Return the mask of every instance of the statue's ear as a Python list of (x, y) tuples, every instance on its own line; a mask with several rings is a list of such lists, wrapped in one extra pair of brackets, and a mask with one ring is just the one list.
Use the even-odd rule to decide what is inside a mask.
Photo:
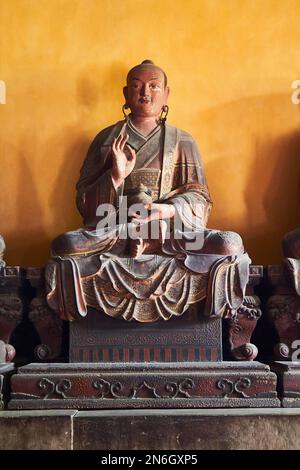
[(166, 86), (165, 89), (166, 98), (170, 97), (169, 96), (170, 90), (169, 86)]
[(127, 103), (128, 93), (128, 88), (126, 85), (123, 89), (123, 93), (125, 100), (126, 104)]

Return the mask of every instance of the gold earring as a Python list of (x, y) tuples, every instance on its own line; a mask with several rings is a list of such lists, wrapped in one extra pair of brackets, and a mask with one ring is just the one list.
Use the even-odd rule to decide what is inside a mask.
[(164, 123), (166, 121), (169, 110), (169, 109), (168, 105), (164, 105), (162, 108), (160, 116), (160, 121)]
[(124, 119), (127, 121), (129, 119), (130, 113), (126, 114), (125, 110), (129, 109), (129, 107), (126, 102), (122, 107), (122, 111), (124, 116)]

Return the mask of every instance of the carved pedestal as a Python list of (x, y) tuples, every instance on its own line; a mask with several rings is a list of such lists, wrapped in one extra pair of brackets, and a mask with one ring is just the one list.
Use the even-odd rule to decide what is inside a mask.
[[(109, 318), (101, 312), (91, 309), (86, 318), (70, 323), (69, 329), (70, 335), (69, 362), (147, 362), (217, 361), (223, 359), (222, 346), (222, 327), (220, 318), (207, 318), (203, 316), (203, 304), (190, 306), (188, 311), (181, 317), (172, 320), (145, 324)], [(251, 266), (245, 301), (235, 317), (225, 320), (228, 324), (227, 334), (232, 357), (238, 360), (254, 360), (258, 352), (256, 346), (250, 342), (252, 334), (261, 315), (260, 300), (254, 293), (254, 288), (260, 283), (263, 276), (263, 266)]]
[(300, 407), (300, 298), (296, 293), (290, 274), (285, 264), (281, 265), (268, 267), (268, 276), (269, 282), (272, 288), (272, 295), (268, 300), (268, 315), (275, 328), (279, 338), (278, 342), (274, 348), (274, 358), (279, 360), (271, 364), (271, 369), (277, 374), (278, 380), (278, 394), (282, 401), (282, 407)]
[[(222, 362), (222, 322), (220, 318), (208, 318), (203, 315), (202, 304), (192, 306), (181, 318), (151, 323), (130, 322), (110, 318), (100, 311), (90, 309), (87, 316), (69, 324), (70, 343), (69, 350), (69, 364), (32, 364), (19, 368), (18, 373), (12, 377), (12, 393), (9, 409), (75, 408), (184, 408), (279, 407), (276, 391), (276, 375), (270, 371), (269, 367), (257, 362)], [(262, 270), (258, 269), (251, 272), (251, 284), (248, 288), (246, 303), (239, 311), (236, 320), (230, 330), (230, 339), (233, 351), (243, 351), (239, 358), (253, 359), (255, 351), (250, 343), (251, 352), (247, 355), (244, 348), (249, 344), (252, 332), (260, 315), (259, 302), (254, 296), (253, 289), (262, 276)]]
[(283, 407), (300, 407), (300, 362), (277, 361), (273, 364), (271, 364), (271, 369), (277, 374), (278, 386), (278, 395), (280, 399), (281, 397)]
[(156, 362), (182, 362), (205, 361), (217, 361), (222, 359), (221, 324), (221, 320), (217, 318), (211, 319), (204, 318), (200, 311), (194, 306), (180, 318), (150, 323), (128, 322), (121, 320), (109, 318), (102, 312), (90, 310), (86, 318), (70, 323), (69, 327), (70, 337), (69, 362), (75, 363), (84, 362), (130, 363), (135, 362), (143, 363)]
[(3, 409), (5, 405), (9, 398), (9, 381), (10, 377), (14, 371), (14, 364), (10, 363), (11, 364), (0, 364), (0, 409)]
[(279, 342), (274, 346), (274, 355), (275, 359), (282, 360), (290, 359), (292, 354), (296, 347), (294, 341), (300, 340), (300, 297), (296, 294), (287, 269), (284, 265), (268, 266), (268, 279), (272, 289), (272, 294), (268, 301), (267, 307), (268, 311), (268, 315), (275, 328), (279, 338)]
[(23, 302), (21, 290), (24, 282), (24, 272), (20, 267), (2, 266), (0, 269), (0, 339), (6, 343), (9, 343), (13, 332), (22, 320), (23, 316)]
[(12, 377), (12, 391), (9, 409), (35, 409), (84, 408), (99, 409), (140, 408), (201, 408), (264, 407), (276, 407), (281, 406), (276, 394), (276, 375), (270, 372), (269, 367), (256, 362), (226, 362), (194, 363), (159, 363), (139, 364), (135, 363), (85, 364), (56, 364), (48, 365), (32, 364), (19, 368), (18, 373)]
[(250, 342), (253, 332), (262, 313), (260, 307), (261, 301), (254, 291), (255, 287), (261, 282), (263, 275), (263, 266), (256, 266), (252, 265), (250, 268), (249, 282), (247, 286), (246, 295), (243, 305), (238, 311), (236, 317), (226, 320), (229, 322), (228, 329), (228, 337), (232, 358), (239, 360), (254, 360), (258, 353), (257, 347)]
[(32, 287), (36, 290), (34, 298), (31, 301), (29, 309), (29, 319), (33, 324), (39, 336), (41, 342), (35, 349), (34, 354), (37, 359), (42, 360), (51, 360), (59, 357), (61, 353), (62, 331), (62, 322), (59, 318), (47, 305), (45, 295), (45, 284), (44, 269), (38, 268), (26, 268), (26, 277), (29, 281)]

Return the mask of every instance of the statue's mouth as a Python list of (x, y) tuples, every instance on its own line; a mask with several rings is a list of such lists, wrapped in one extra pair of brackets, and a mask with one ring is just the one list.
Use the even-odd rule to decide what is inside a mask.
[(139, 101), (143, 104), (150, 104), (151, 103), (151, 99), (144, 98), (140, 98), (140, 100)]

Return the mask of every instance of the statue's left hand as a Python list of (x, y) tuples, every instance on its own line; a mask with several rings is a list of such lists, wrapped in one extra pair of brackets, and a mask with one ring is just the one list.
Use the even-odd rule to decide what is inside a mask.
[(131, 222), (139, 224), (143, 224), (151, 222), (155, 220), (166, 219), (170, 219), (174, 217), (175, 213), (175, 207), (171, 204), (166, 204), (152, 203), (144, 205), (144, 208), (149, 211), (148, 216), (144, 217), (143, 214), (137, 214), (139, 213), (129, 211), (129, 215), (131, 218)]
[(129, 138), (128, 134), (123, 135), (121, 133), (113, 142), (111, 152), (112, 150), (112, 180), (115, 187), (118, 188), (129, 174), (132, 172), (135, 165), (136, 159), (136, 155), (135, 151), (131, 147), (127, 145), (128, 138)]

